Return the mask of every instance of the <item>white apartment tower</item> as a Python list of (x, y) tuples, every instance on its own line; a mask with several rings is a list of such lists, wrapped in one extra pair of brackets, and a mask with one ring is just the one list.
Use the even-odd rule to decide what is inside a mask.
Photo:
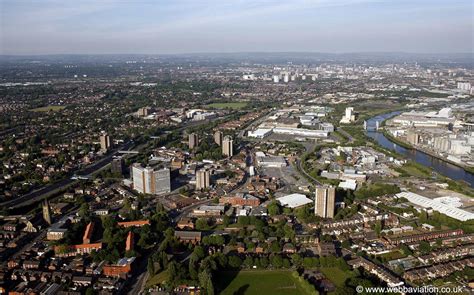
[(142, 167), (139, 163), (135, 163), (132, 167), (133, 188), (140, 193), (147, 194), (160, 194), (167, 193), (171, 191), (170, 178), (170, 172), (169, 168), (164, 168), (155, 170), (151, 167)]
[(319, 216), (323, 218), (333, 218), (335, 209), (335, 187), (329, 186), (321, 186), (316, 188), (315, 197), (315, 215)]
[(196, 189), (199, 190), (208, 188), (210, 185), (210, 170), (206, 169), (201, 169), (197, 171), (196, 176)]
[(109, 136), (106, 132), (102, 132), (100, 136), (100, 142), (101, 150), (105, 152), (106, 151), (110, 148), (111, 144), (111, 141)]
[(222, 147), (222, 154), (227, 157), (232, 157), (233, 155), (233, 140), (231, 136), (225, 136), (223, 140)]

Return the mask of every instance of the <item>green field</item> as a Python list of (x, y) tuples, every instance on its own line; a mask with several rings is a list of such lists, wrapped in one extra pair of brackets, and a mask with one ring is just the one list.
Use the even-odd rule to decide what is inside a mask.
[(169, 279), (169, 276), (167, 271), (162, 271), (149, 278), (146, 283), (146, 287), (148, 288), (156, 285), (161, 284)]
[(404, 176), (413, 176), (421, 178), (429, 178), (431, 175), (430, 170), (418, 164), (411, 162), (409, 162), (400, 167), (395, 171), (401, 172), (403, 177)]
[(58, 111), (62, 110), (66, 108), (66, 106), (59, 106), (49, 105), (51, 106), (47, 106), (31, 109), (31, 111), (36, 112), (45, 112), (54, 111)]
[(336, 285), (336, 287), (342, 287), (345, 285), (345, 281), (349, 278), (351, 277), (352, 273), (344, 271), (336, 267), (324, 267), (319, 269), (328, 279)]
[(220, 272), (217, 276), (214, 283), (218, 294), (227, 295), (292, 295), (296, 294), (303, 295), (315, 294), (310, 292), (302, 287), (301, 283), (293, 276), (291, 271), (272, 271), (261, 270), (257, 271), (242, 271), (238, 272), (234, 271), (228, 271)]
[(230, 102), (226, 103), (212, 103), (204, 106), (207, 108), (224, 109), (228, 108), (233, 109), (241, 109), (246, 107), (247, 106), (247, 102)]

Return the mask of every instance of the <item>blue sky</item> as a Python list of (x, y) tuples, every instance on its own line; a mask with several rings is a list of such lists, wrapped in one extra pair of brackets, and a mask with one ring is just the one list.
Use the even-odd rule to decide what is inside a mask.
[(458, 0), (283, 0), (116, 0), (0, 0), (0, 54), (117, 53), (180, 53), (203, 52), (303, 51), (336, 53), (345, 52), (411, 52), (434, 53), (473, 52), (474, 34), (473, 30), (474, 14), (472, 1)]

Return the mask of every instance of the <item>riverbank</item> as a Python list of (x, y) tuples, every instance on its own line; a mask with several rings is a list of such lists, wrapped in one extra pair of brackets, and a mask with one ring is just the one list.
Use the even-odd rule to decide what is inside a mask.
[(409, 150), (415, 150), (421, 152), (445, 162), (456, 166), (463, 169), (465, 171), (469, 173), (473, 173), (474, 175), (474, 167), (465, 166), (460, 163), (455, 162), (440, 156), (437, 154), (431, 151), (414, 146), (393, 136), (393, 135), (384, 128), (382, 132), (383, 135), (389, 140), (396, 144)]
[[(464, 167), (460, 167), (459, 163), (452, 163), (436, 155), (432, 155), (420, 149), (419, 152), (413, 152), (417, 150), (411, 146), (407, 147), (405, 142), (401, 143), (382, 130), (378, 131), (366, 131), (365, 135), (376, 142), (375, 147), (386, 150), (398, 155), (415, 163), (417, 163), (439, 174), (439, 181), (447, 182), (452, 188), (456, 187), (458, 192), (459, 190), (469, 191), (469, 195), (474, 196), (474, 173), (473, 173)], [(367, 121), (368, 125), (373, 128), (378, 120), (381, 123), (397, 115), (399, 112), (390, 112), (372, 118)]]

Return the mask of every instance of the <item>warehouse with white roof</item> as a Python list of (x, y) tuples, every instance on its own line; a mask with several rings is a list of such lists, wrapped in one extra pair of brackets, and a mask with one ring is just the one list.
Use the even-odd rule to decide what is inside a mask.
[(285, 206), (291, 208), (296, 208), (309, 204), (313, 203), (313, 201), (302, 194), (294, 193), (296, 194), (292, 194), (277, 198), (276, 200), (283, 206)]
[(466, 221), (474, 219), (474, 213), (469, 212), (465, 210), (458, 208), (446, 203), (444, 199), (432, 199), (410, 192), (402, 192), (398, 194), (397, 193), (396, 197), (401, 198), (406, 198), (410, 202), (420, 207), (425, 208), (432, 208), (433, 210), (446, 215), (452, 218), (462, 221)]

